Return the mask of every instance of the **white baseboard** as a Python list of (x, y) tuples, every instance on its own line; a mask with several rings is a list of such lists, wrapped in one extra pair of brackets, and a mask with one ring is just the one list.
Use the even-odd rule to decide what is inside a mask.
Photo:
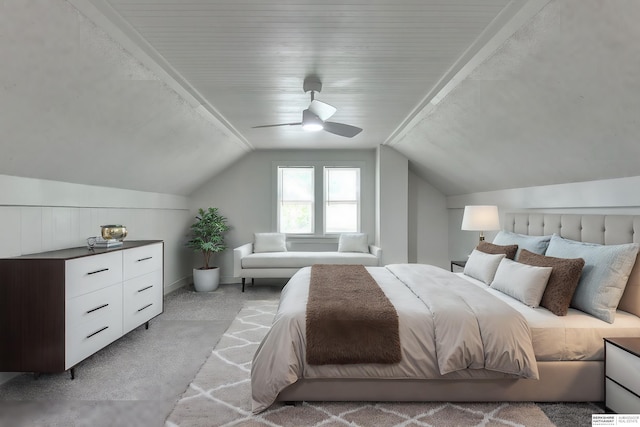
[(191, 275), (189, 275), (170, 284), (164, 288), (164, 295), (166, 295), (174, 291), (190, 284), (193, 283), (193, 279)]
[(7, 382), (13, 378), (21, 374), (22, 373), (8, 372), (0, 372), (0, 384), (6, 383)]
[[(164, 292), (165, 295), (185, 286), (187, 286), (193, 283), (193, 276), (189, 275), (172, 283), (165, 287)], [(220, 276), (220, 284), (237, 284), (241, 283), (241, 279), (230, 276)]]
[(231, 276), (221, 276), (220, 281), (221, 284), (232, 284), (241, 283), (241, 280), (242, 279)]

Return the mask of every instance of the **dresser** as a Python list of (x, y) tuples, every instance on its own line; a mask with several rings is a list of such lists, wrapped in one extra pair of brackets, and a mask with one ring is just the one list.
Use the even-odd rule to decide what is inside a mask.
[(148, 322), (163, 311), (163, 241), (125, 241), (121, 247), (90, 250), (84, 247), (45, 252), (0, 260), (0, 372), (59, 372), (70, 370), (73, 379), (75, 365), (135, 328)]
[(608, 410), (624, 414), (640, 414), (640, 338), (626, 337), (628, 338), (605, 338), (605, 405)]

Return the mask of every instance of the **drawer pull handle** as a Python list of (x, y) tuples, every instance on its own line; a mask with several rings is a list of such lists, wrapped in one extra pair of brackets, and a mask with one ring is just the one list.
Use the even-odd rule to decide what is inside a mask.
[(142, 292), (151, 288), (153, 288), (153, 285), (149, 285), (151, 286), (148, 286), (144, 288), (138, 290), (137, 292)]
[(91, 272), (88, 273), (86, 274), (91, 275), (107, 271), (109, 270), (109, 268), (105, 268), (103, 269), (98, 270)]
[(153, 305), (152, 303), (149, 304), (137, 310), (139, 312), (140, 312)]
[(154, 257), (150, 256), (148, 257), (142, 258), (137, 260), (137, 262), (139, 262), (151, 259)]
[(86, 313), (88, 314), (94, 312), (103, 308), (107, 307), (110, 304), (104, 304), (100, 306), (87, 311)]
[(86, 337), (87, 339), (92, 337), (109, 328), (106, 326), (91, 334)]

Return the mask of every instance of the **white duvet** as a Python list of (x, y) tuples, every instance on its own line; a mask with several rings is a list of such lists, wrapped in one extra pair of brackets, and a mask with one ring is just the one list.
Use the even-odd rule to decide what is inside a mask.
[(384, 267), (366, 267), (398, 311), (402, 356), (402, 361), (397, 364), (306, 365), (305, 318), (311, 267), (304, 268), (294, 275), (282, 291), (280, 304), (271, 329), (265, 337), (254, 356), (251, 375), (253, 412), (258, 413), (269, 407), (281, 391), (301, 378), (402, 378), (425, 379), (450, 378), (496, 378), (515, 377), (537, 379), (538, 374), (529, 327), (523, 316), (504, 302), (477, 286), (441, 268), (418, 264), (397, 264)]

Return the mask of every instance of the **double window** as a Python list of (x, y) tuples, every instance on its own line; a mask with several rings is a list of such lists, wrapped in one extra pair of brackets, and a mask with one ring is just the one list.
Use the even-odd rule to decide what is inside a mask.
[(347, 232), (357, 232), (360, 228), (360, 167), (277, 166), (277, 217), (278, 231), (291, 234), (327, 234)]

